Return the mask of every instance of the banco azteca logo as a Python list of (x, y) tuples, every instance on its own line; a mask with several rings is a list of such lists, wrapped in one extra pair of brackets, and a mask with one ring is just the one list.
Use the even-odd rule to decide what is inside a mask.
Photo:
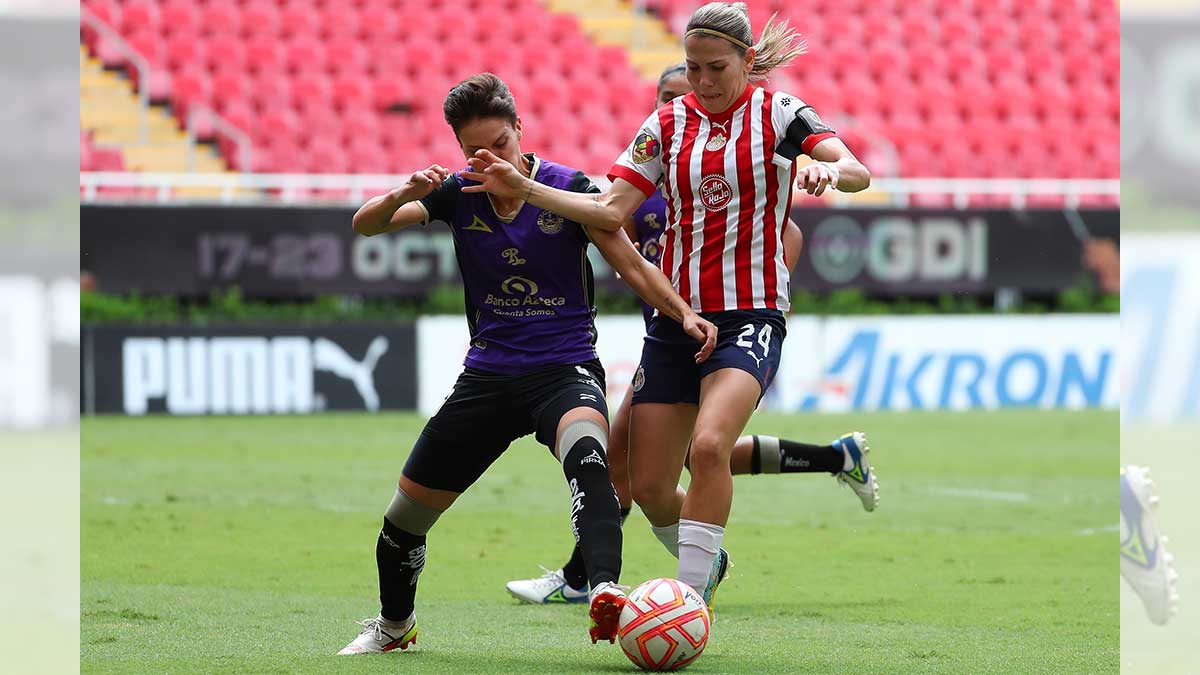
[(514, 275), (509, 277), (502, 282), (501, 289), (505, 294), (514, 295), (525, 295), (530, 296), (537, 295), (538, 291), (538, 285), (532, 280), (519, 276)]

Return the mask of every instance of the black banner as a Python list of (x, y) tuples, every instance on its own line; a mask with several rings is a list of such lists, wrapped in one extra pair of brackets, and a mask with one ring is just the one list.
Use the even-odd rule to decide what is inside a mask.
[[(343, 293), (376, 296), (419, 297), (441, 283), (459, 283), (452, 236), (442, 223), (369, 238), (356, 236), (351, 229), (352, 208), (117, 206), (83, 205), (81, 209), (82, 268), (94, 274), (99, 289), (106, 292), (140, 292), (203, 296), (213, 287), (240, 286), (247, 297), (288, 298)], [(795, 271), (792, 288), (821, 291), (852, 286), (880, 296), (931, 295), (947, 292), (988, 293), (1005, 286), (1036, 293), (1056, 291), (1075, 284), (1083, 273), (1082, 242), (1085, 237), (1119, 237), (1119, 211), (854, 209), (821, 210), (795, 209), (792, 214), (806, 235), (806, 245)], [(618, 290), (624, 287), (593, 249), (597, 281)]]
[(792, 288), (822, 291), (851, 287), (879, 296), (919, 296), (946, 293), (990, 293), (999, 288), (1013, 288), (1025, 293), (1052, 293), (1076, 284), (1085, 272), (1083, 265), (1083, 242), (1089, 238), (1119, 239), (1120, 216), (1118, 210), (886, 210), (862, 210), (792, 211), (805, 236), (805, 247), (794, 270)]
[(161, 412), (182, 415), (227, 414), (289, 414), (336, 410), (372, 411), (416, 408), (416, 325), (409, 323), (329, 326), (247, 326), (181, 327), (97, 326), (84, 328), (82, 367), (84, 386), (82, 408), (85, 413), (119, 413), (134, 415)]

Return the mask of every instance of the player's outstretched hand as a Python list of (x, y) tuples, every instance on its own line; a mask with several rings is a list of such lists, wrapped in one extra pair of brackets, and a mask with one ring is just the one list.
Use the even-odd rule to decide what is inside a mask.
[(413, 173), (405, 184), (393, 190), (391, 196), (405, 203), (420, 199), (428, 195), (439, 185), (450, 176), (451, 172), (439, 165), (435, 164), (424, 170)]
[(525, 177), (511, 164), (485, 149), (480, 149), (467, 161), (471, 171), (463, 172), (462, 176), (470, 180), (477, 181), (480, 185), (469, 185), (462, 188), (463, 193), (487, 192), (502, 199), (524, 199), (529, 192), (531, 180)]
[(694, 312), (690, 312), (683, 318), (682, 325), (683, 329), (692, 337), (703, 344), (700, 350), (695, 355), (696, 364), (702, 363), (709, 358), (715, 347), (718, 331), (715, 325)]
[(798, 173), (796, 183), (798, 188), (816, 196), (822, 195), (826, 188), (837, 189), (839, 174), (838, 169), (829, 164), (822, 162), (815, 162), (801, 168)]

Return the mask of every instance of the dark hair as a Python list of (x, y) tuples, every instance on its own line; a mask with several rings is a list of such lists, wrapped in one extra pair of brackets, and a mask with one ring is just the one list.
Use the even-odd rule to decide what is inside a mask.
[(446, 96), (443, 106), (444, 118), (457, 134), (464, 125), (476, 119), (493, 117), (505, 119), (515, 126), (517, 117), (515, 101), (507, 85), (497, 76), (488, 72), (484, 72), (470, 77), (454, 86)]
[(657, 88), (661, 90), (667, 80), (673, 75), (686, 73), (686, 63), (681, 62), (669, 66), (663, 70), (658, 79)]

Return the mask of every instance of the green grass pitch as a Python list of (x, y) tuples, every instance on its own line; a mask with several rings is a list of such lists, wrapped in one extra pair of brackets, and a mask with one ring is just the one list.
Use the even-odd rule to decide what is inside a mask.
[[(589, 644), (583, 606), (520, 606), (505, 593), (503, 583), (561, 565), (569, 551), (568, 491), (555, 461), (528, 437), (515, 445), (434, 528), (418, 595), (419, 643), (407, 652), (363, 657), (333, 656), (355, 633), (355, 621), (378, 611), (373, 547), (382, 514), (423, 417), (397, 414), (261, 418), (87, 418), (81, 433), (81, 670), (88, 673), (635, 672), (617, 646)], [(988, 414), (890, 413), (863, 415), (755, 416), (750, 430), (804, 440), (827, 440), (856, 427), (869, 432), (882, 488), (881, 509), (871, 515), (826, 475), (739, 476), (726, 542), (736, 565), (719, 596), (709, 649), (688, 671), (698, 673), (1117, 673), (1120, 665), (1116, 557), (1118, 418), (1115, 413), (1015, 411)], [(636, 510), (625, 526), (625, 584), (675, 574), (675, 565)]]

